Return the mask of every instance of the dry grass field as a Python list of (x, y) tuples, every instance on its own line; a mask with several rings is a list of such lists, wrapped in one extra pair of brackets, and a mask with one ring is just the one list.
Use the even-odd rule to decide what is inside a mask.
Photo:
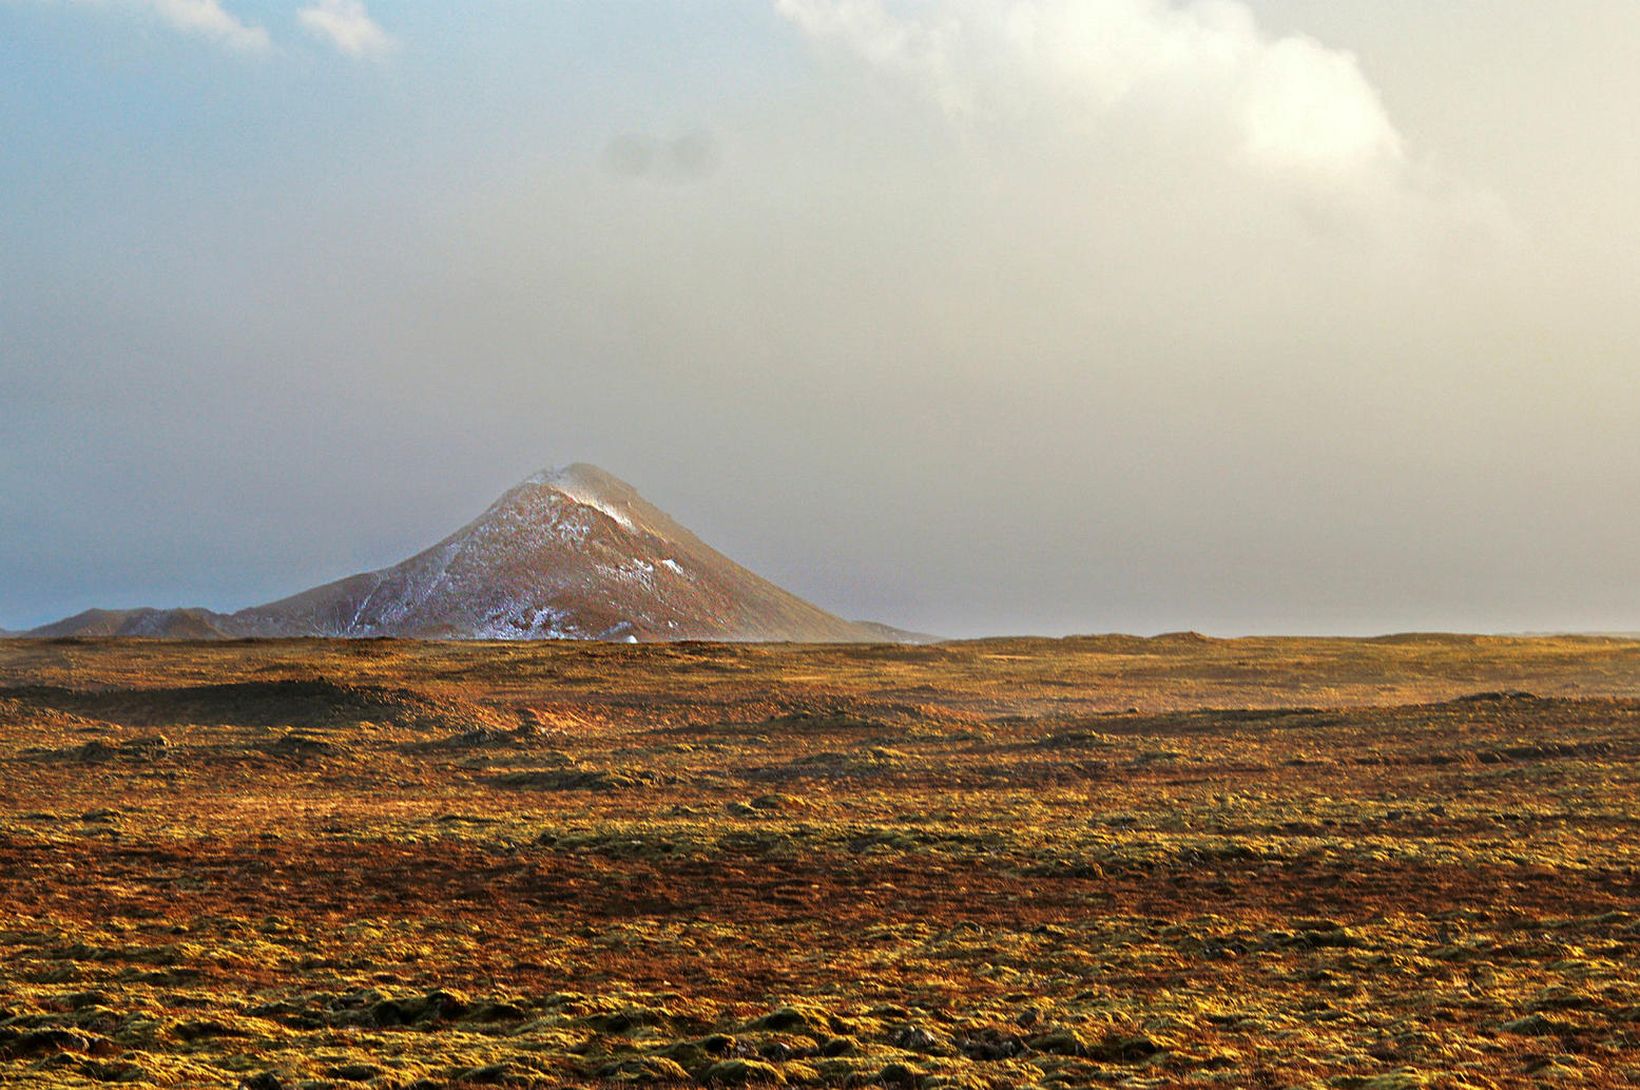
[(885, 647), (239, 642), (0, 641), (0, 1083), (8, 1086), (353, 1087), (704, 1085), (947, 1087), (1619, 1087), (1640, 1081), (1640, 644), (1598, 639), (1209, 640), (1189, 635)]

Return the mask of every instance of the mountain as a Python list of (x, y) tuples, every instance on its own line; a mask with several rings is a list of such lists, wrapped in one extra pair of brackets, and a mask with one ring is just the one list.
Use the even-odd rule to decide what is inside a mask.
[(32, 636), (141, 635), (184, 637), (398, 637), (475, 639), (727, 640), (825, 642), (877, 642), (921, 638), (880, 624), (846, 621), (783, 590), (717, 552), (617, 478), (594, 466), (578, 464), (534, 475), (499, 497), (481, 516), (434, 546), (394, 566), (353, 576), (229, 615), (200, 610), (91, 611), (27, 633)]

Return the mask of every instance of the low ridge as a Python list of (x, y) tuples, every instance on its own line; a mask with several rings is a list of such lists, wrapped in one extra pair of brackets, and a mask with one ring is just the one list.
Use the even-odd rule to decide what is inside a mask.
[(199, 608), (162, 609), (139, 608), (124, 610), (91, 609), (73, 616), (17, 635), (46, 638), (63, 637), (154, 637), (188, 639), (220, 638), (233, 634), (225, 628), (228, 616)]

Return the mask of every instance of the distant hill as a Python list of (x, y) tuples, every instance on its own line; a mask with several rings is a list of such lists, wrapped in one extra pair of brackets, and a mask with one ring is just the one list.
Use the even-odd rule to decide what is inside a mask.
[(198, 608), (168, 609), (140, 608), (127, 610), (92, 609), (54, 623), (39, 627), (22, 634), (31, 637), (150, 637), (199, 639), (220, 638), (230, 635), (229, 616)]
[(199, 638), (325, 636), (477, 639), (724, 640), (827, 642), (915, 642), (929, 638), (876, 623), (846, 621), (770, 583), (719, 553), (643, 498), (631, 486), (595, 466), (579, 464), (534, 475), (505, 493), (478, 518), (427, 550), (389, 568), (353, 576), (229, 615), (196, 609), (92, 610), (31, 631), (28, 636), (139, 636)]

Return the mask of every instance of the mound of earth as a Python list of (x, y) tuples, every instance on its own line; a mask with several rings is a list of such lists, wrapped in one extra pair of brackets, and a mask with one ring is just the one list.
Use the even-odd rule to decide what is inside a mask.
[(340, 683), (326, 678), (314, 678), (158, 688), (121, 688), (86, 691), (59, 687), (37, 686), (0, 690), (0, 705), (35, 709), (136, 727), (199, 724), (273, 727), (277, 726), (338, 727), (370, 723), (433, 730), (497, 725), (498, 720), (486, 709), (453, 699), (435, 699), (411, 689)]

